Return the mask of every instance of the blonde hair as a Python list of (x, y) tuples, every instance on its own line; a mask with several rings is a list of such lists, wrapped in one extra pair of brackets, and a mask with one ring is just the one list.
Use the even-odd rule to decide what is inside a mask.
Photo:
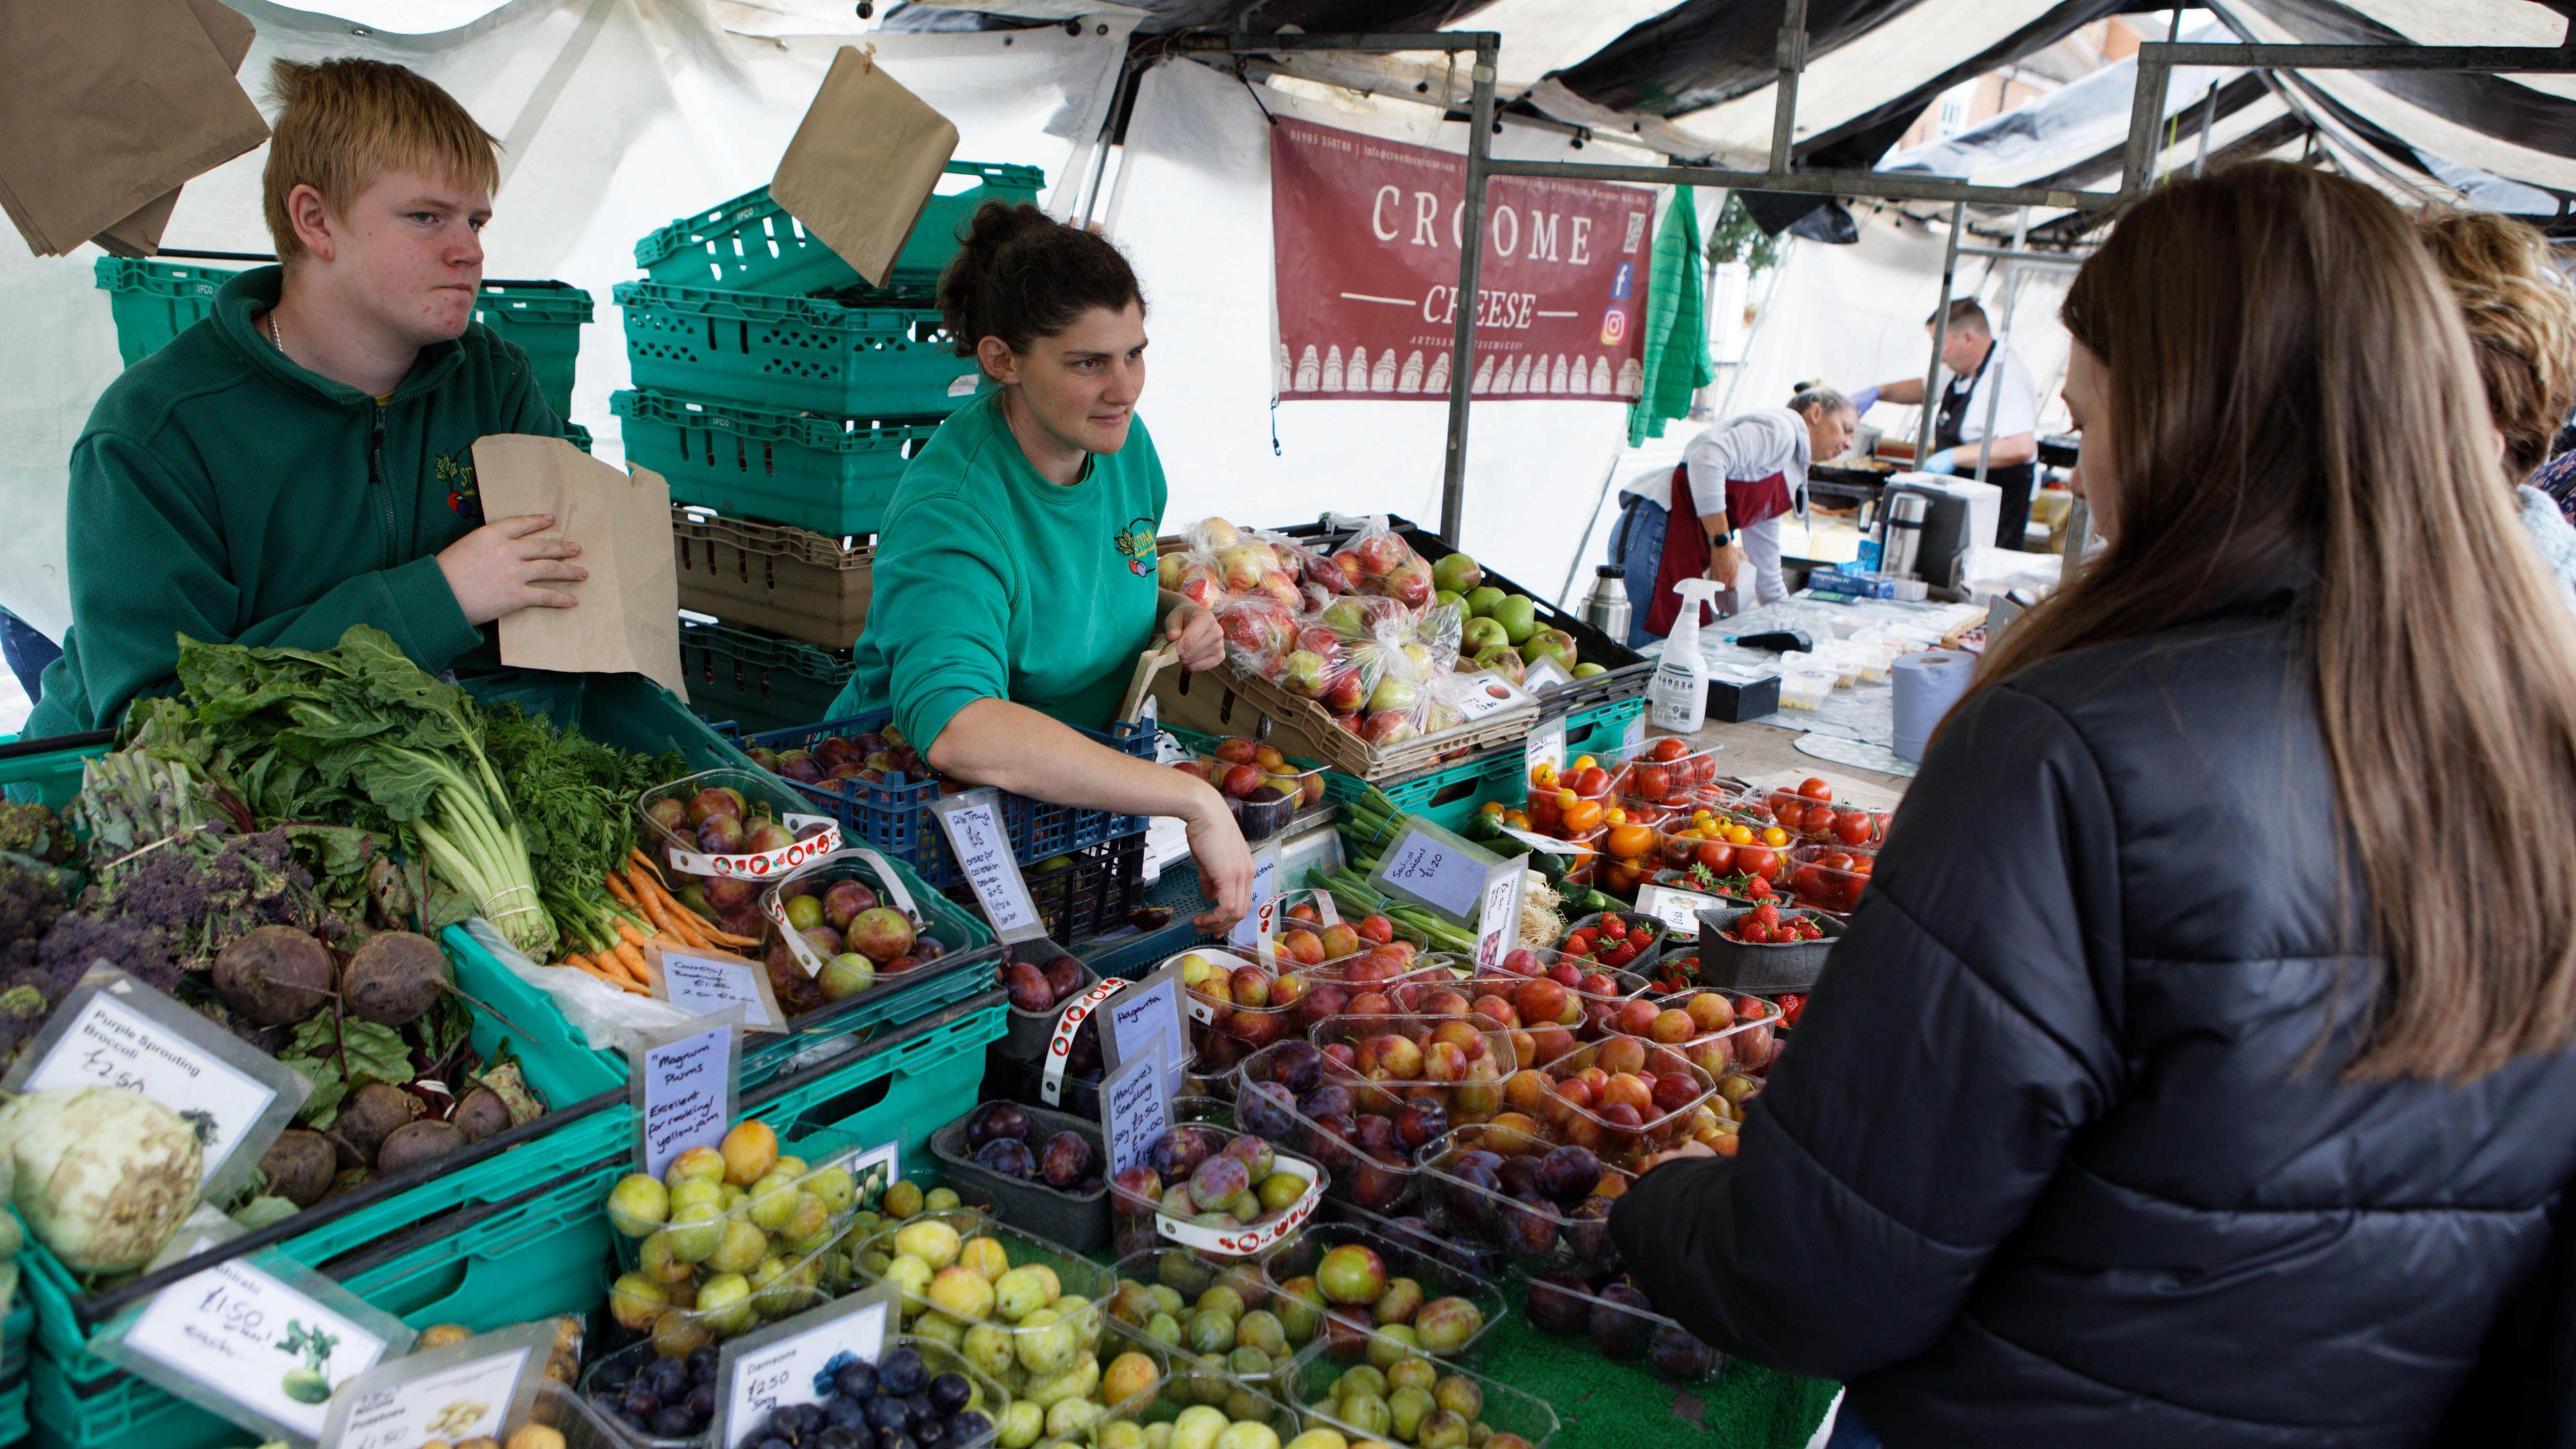
[(310, 64), (279, 58), (271, 68), (270, 99), (279, 106), (263, 175), (264, 213), (280, 262), (292, 262), (304, 252), (288, 211), (288, 197), (298, 185), (313, 185), (328, 208), (341, 215), (366, 187), (390, 171), (418, 165), (489, 192), (498, 188), (498, 142), (442, 87), (399, 65), (349, 57)]
[(2303, 573), (2312, 579), (2294, 616), (2310, 652), (2294, 686), (2313, 698), (2344, 831), (2343, 856), (2369, 890), (2367, 944), (2381, 960), (2370, 1035), (2346, 1069), (2350, 1077), (2461, 1080), (2576, 1043), (2576, 784), (2576, 630), (2500, 487), (2462, 314), (2399, 209), (2364, 184), (2281, 162), (2251, 162), (2159, 187), (2133, 205), (2075, 277), (2061, 310), (2067, 329), (2106, 369), (2107, 416), (2087, 419), (2117, 457), (2116, 527), (2102, 556), (1986, 652), (1971, 694), (2069, 651), (2177, 627), (2231, 595)]
[(2576, 291), (2551, 267), (2543, 234), (2527, 224), (2491, 213), (2428, 208), (2417, 216), (2416, 233), (2457, 300), (2476, 353), (2478, 369), (2496, 429), (2506, 438), (2508, 463), (2517, 482), (2546, 461), (2556, 431), (2576, 402)]

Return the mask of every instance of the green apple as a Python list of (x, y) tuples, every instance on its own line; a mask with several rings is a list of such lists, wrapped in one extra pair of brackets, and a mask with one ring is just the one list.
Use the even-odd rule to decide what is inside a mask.
[(1575, 665), (1571, 671), (1571, 677), (1578, 679), (1599, 676), (1607, 672), (1604, 666), (1590, 662), (1583, 662)]
[(1490, 618), (1478, 617), (1467, 620), (1461, 629), (1460, 651), (1472, 657), (1488, 647), (1510, 643), (1502, 624)]
[(1575, 642), (1570, 634), (1560, 629), (1548, 628), (1534, 631), (1523, 645), (1524, 656), (1532, 664), (1543, 658), (1552, 658), (1570, 674), (1578, 661)]
[(1475, 560), (1461, 551), (1444, 556), (1433, 565), (1433, 577), (1436, 589), (1462, 595), (1466, 594), (1484, 585), (1484, 572)]
[(1488, 585), (1474, 588), (1466, 592), (1465, 599), (1469, 614), (1478, 617), (1491, 617), (1507, 596), (1498, 588)]
[(1516, 646), (1527, 640), (1538, 627), (1534, 601), (1524, 595), (1515, 594), (1506, 597), (1489, 613), (1504, 629), (1508, 641)]
[(1467, 612), (1463, 595), (1443, 589), (1434, 592), (1433, 607), (1453, 606), (1458, 608), (1463, 617)]

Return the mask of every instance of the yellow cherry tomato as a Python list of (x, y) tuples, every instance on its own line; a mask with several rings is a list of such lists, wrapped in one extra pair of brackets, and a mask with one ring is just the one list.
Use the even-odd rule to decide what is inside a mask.
[(1542, 788), (1551, 788), (1557, 783), (1558, 773), (1553, 765), (1542, 763), (1532, 771), (1532, 782)]
[(1595, 767), (1597, 762), (1593, 756), (1585, 755), (1576, 759), (1573, 763), (1573, 768), (1578, 771), (1587, 770)]
[(1626, 812), (1622, 808), (1614, 806), (1606, 810), (1603, 817), (1604, 824), (1613, 826), (1625, 824), (1627, 820)]
[(1557, 794), (1557, 803), (1561, 809), (1575, 805), (1581, 798), (1576, 792), (1570, 789), (1560, 789)]
[(1498, 816), (1504, 814), (1505, 808), (1501, 801), (1488, 801), (1479, 806), (1479, 813)]
[(1763, 830), (1762, 835), (1765, 844), (1776, 847), (1783, 846), (1788, 842), (1788, 834), (1782, 827), (1774, 826)]
[(1739, 823), (1725, 826), (1724, 834), (1730, 844), (1748, 844), (1754, 837), (1750, 828)]

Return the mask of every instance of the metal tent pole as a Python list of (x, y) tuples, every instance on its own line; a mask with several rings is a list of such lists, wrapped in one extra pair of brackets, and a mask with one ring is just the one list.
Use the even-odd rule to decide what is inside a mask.
[(1473, 86), (1460, 240), (1460, 260), (1451, 361), (1448, 428), (1443, 480), (1440, 535), (1450, 546), (1459, 546), (1463, 521), (1463, 494), (1469, 424), (1476, 318), (1479, 302), (1486, 196), (1494, 118), (1499, 39), (1491, 34), (1477, 43), (1471, 77)]
[(1935, 394), (1948, 328), (1948, 315), (1952, 298), (1960, 239), (1964, 229), (1964, 201), (1954, 201), (1941, 284), (1939, 304), (1934, 315), (1931, 354), (1925, 377), (1919, 420), (1915, 463), (1919, 470), (1928, 459), (1937, 407)]
[[(2011, 335), (2017, 302), (2018, 254), (2026, 242), (2028, 223), (2028, 208), (2021, 208), (2017, 214), (2012, 252), (2004, 259), (2004, 310), (2002, 331), (1990, 342), (1990, 348), (2003, 348)], [(1990, 389), (1982, 426), (1975, 480), (1981, 484), (1988, 480), (1995, 421), (1998, 415), (2002, 384), (1999, 378)]]

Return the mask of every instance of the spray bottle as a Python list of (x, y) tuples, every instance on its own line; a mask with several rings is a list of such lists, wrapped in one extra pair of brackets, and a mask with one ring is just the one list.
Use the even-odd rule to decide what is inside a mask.
[(1702, 603), (1712, 604), (1724, 586), (1707, 578), (1685, 578), (1673, 586), (1684, 600), (1648, 690), (1653, 725), (1667, 733), (1692, 734), (1704, 727), (1707, 706), (1707, 669), (1699, 645)]

